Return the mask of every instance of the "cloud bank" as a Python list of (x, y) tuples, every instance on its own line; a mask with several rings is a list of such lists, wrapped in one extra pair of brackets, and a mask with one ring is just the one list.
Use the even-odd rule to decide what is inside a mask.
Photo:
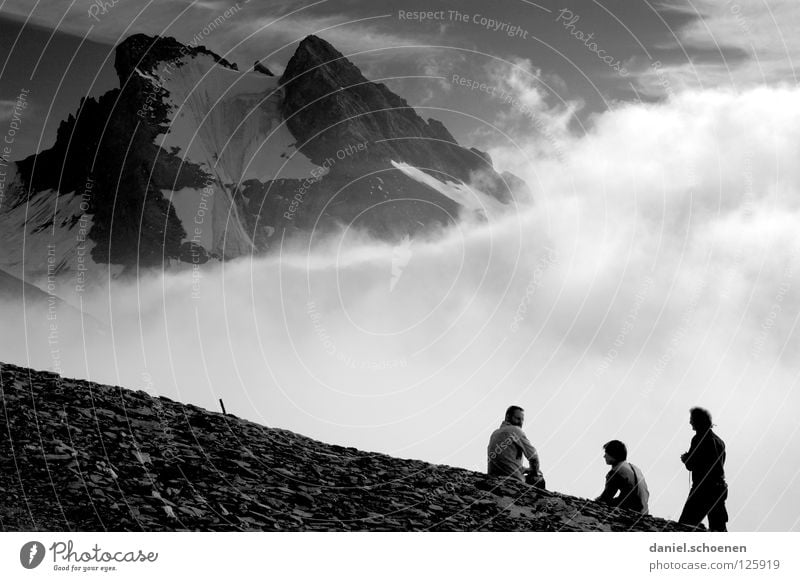
[[(276, 255), (209, 266), (197, 280), (190, 270), (150, 275), (133, 284), (118, 283), (71, 300), (108, 324), (105, 334), (80, 328), (80, 319), (59, 318), (59, 361), (63, 374), (138, 388), (216, 410), (221, 397), (231, 413), (338, 443), (484, 470), (486, 441), (510, 403), (527, 409), (527, 434), (539, 449), (546, 478), (555, 490), (594, 498), (603, 487), (602, 444), (615, 437), (628, 443), (631, 460), (643, 469), (651, 489), (651, 513), (678, 518), (690, 478), (678, 458), (689, 442), (688, 408), (695, 405), (708, 406), (727, 445), (732, 530), (796, 530), (800, 437), (794, 412), (800, 403), (797, 324), (800, 293), (800, 116), (797, 89), (761, 88), (743, 91), (688, 91), (660, 104), (628, 104), (598, 116), (584, 135), (571, 135), (557, 125), (550, 133), (557, 142), (507, 142), (499, 132), (490, 152), (497, 165), (527, 179), (536, 202), (487, 225), (458, 224), (436, 240), (417, 240), (400, 248), (372, 241), (351, 230), (325, 241), (287, 241)], [(0, 346), (5, 360), (45, 368), (54, 366), (46, 330), (48, 309), (45, 303), (20, 313), (6, 304), (1, 316), (18, 330), (3, 334)]]

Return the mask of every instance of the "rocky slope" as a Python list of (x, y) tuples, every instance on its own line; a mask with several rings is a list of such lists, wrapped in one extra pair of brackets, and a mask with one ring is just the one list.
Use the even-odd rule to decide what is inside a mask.
[(471, 471), (329, 445), (293, 433), (117, 387), (61, 378), (57, 375), (3, 364), (0, 369), (0, 530), (143, 531), (188, 530), (219, 531), (356, 531), (667, 531), (688, 530), (677, 523), (608, 508), (588, 500), (543, 491)]

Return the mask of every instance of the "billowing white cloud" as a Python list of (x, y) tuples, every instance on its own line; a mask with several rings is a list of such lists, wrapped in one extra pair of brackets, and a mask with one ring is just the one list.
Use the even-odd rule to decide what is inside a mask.
[[(626, 105), (598, 117), (590, 133), (564, 142), (565, 159), (529, 159), (511, 146), (489, 150), (494, 158), (513, 162), (510, 168), (534, 185), (537, 208), (527, 230), (546, 236), (561, 258), (546, 271), (549, 283), (537, 291), (541, 309), (531, 320), (531, 333), (552, 329), (553, 343), (544, 342), (545, 353), (573, 353), (572, 361), (556, 364), (557, 372), (541, 371), (564, 387), (555, 398), (575, 398), (574, 408), (555, 406), (567, 418), (547, 443), (573, 435), (580, 442), (556, 456), (574, 468), (578, 455), (589, 464), (594, 458), (583, 448), (588, 436), (629, 438), (637, 450), (633, 455), (650, 473), (654, 512), (677, 517), (685, 478), (676, 460), (685, 439), (685, 409), (698, 403), (710, 406), (730, 446), (729, 474), (734, 486), (749, 492), (760, 487), (760, 493), (732, 506), (733, 520), (744, 528), (792, 528), (799, 524), (788, 500), (796, 489), (797, 467), (789, 462), (788, 450), (800, 448), (800, 436), (785, 405), (797, 405), (799, 397), (794, 381), (799, 366), (790, 356), (800, 347), (796, 330), (800, 308), (797, 277), (800, 272), (800, 174), (796, 162), (800, 153), (800, 115), (797, 89), (761, 88), (751, 90), (686, 92), (661, 105)], [(767, 450), (781, 450), (778, 460)], [(748, 479), (750, 469), (759, 475)]]
[[(527, 59), (516, 58), (512, 61), (492, 60), (487, 66), (488, 77), (493, 88), (492, 98), (497, 101), (496, 113), (493, 119), (493, 126), (514, 137), (525, 136), (524, 142), (530, 151), (547, 151), (561, 156), (559, 147), (569, 134), (571, 123), (575, 120), (576, 114), (582, 107), (582, 101), (571, 98), (567, 93), (565, 83), (557, 75), (546, 74)], [(492, 131), (484, 131), (488, 138)]]
[[(110, 300), (112, 328), (102, 340), (87, 336), (88, 359), (62, 320), (59, 361), (64, 373), (153, 391), (214, 409), (221, 396), (230, 412), (337, 443), (484, 470), (487, 437), (511, 402), (527, 408), (527, 432), (539, 449), (548, 483), (557, 490), (589, 497), (600, 493), (605, 472), (600, 445), (614, 437), (628, 442), (631, 460), (643, 469), (651, 489), (651, 509), (656, 515), (677, 518), (688, 488), (688, 476), (677, 458), (689, 442), (688, 407), (708, 405), (728, 446), (731, 529), (797, 530), (798, 454), (800, 441), (795, 414), (800, 398), (796, 388), (800, 275), (800, 117), (797, 89), (761, 88), (752, 90), (685, 92), (662, 104), (624, 106), (598, 116), (584, 135), (558, 134), (560, 157), (525, 142), (490, 149), (495, 164), (526, 178), (535, 195), (534, 206), (484, 226), (459, 224), (434, 241), (417, 240), (400, 248), (351, 232), (309, 245), (300, 240), (284, 246), (277, 255), (210, 266), (197, 275), (190, 269), (112, 286), (83, 297), (101, 319), (110, 320), (102, 305)], [(49, 368), (53, 355), (45, 336), (3, 332), (0, 344), (4, 359)], [(27, 312), (29, 325), (48, 323), (45, 305)], [(530, 104), (543, 104), (533, 93)]]

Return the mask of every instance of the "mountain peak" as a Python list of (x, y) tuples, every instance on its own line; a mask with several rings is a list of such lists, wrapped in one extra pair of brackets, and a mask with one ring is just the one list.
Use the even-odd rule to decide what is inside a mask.
[(296, 52), (302, 53), (307, 52), (321, 56), (330, 56), (333, 58), (339, 58), (344, 56), (328, 42), (321, 38), (315, 35), (307, 35), (299, 44)]
[[(25, 228), (26, 255), (46, 253), (48, 230), (55, 222), (65, 231), (90, 214), (91, 261), (134, 272), (173, 261), (204, 262), (207, 257), (227, 259), (269, 249), (284, 231), (290, 233), (353, 223), (380, 238), (391, 239), (448, 224), (463, 212), (480, 211), (466, 185), (475, 184), (489, 198), (484, 205), (506, 204), (519, 181), (504, 180), (494, 169), (488, 155), (462, 147), (440, 121), (422, 118), (409, 103), (382, 83), (367, 80), (356, 65), (325, 40), (312, 34), (301, 41), (279, 80), (259, 61), (245, 71), (194, 41), (184, 44), (174, 38), (134, 34), (117, 45), (115, 63), (120, 85), (101, 96), (82, 100), (77, 111), (60, 125), (54, 146), (17, 162), (12, 195), (21, 202), (35, 198), (54, 209), (28, 216), (21, 211), (0, 213), (0, 243), (16, 244), (13, 256), (22, 256), (18, 230)], [(58, 245), (64, 276), (77, 276), (76, 254), (70, 245)], [(46, 274), (46, 263), (27, 261), (26, 268), (33, 277)], [(194, 221), (202, 210), (204, 219), (199, 231)], [(307, 194), (298, 205), (297, 191)]]
[(356, 66), (328, 42), (314, 35), (309, 35), (301, 41), (289, 62), (280, 80), (281, 84), (290, 84), (305, 77), (321, 83), (325, 86), (337, 87), (355, 85), (367, 81)]
[[(284, 115), (292, 132), (302, 144), (301, 150), (316, 163), (323, 164), (333, 144), (366, 143), (368, 151), (365, 158), (372, 162), (404, 162), (467, 181), (471, 173), (485, 166), (484, 160), (460, 147), (442, 124), (435, 120), (425, 121), (406, 100), (394, 93), (385, 84), (368, 81), (354, 64), (323, 39), (312, 35), (302, 40), (287, 66), (280, 81), (285, 90)], [(339, 164), (339, 170), (359, 164), (362, 171), (364, 159), (353, 159), (353, 163)]]
[(310, 58), (320, 63), (325, 63), (342, 59), (346, 60), (343, 55), (335, 47), (325, 40), (315, 35), (307, 35), (299, 44), (294, 55), (300, 58)]
[(237, 66), (201, 45), (183, 44), (172, 37), (152, 36), (140, 33), (128, 37), (116, 46), (114, 67), (122, 84), (132, 74), (135, 69), (148, 73), (161, 62), (174, 61), (189, 55), (208, 54), (218, 63), (231, 69), (238, 70)]

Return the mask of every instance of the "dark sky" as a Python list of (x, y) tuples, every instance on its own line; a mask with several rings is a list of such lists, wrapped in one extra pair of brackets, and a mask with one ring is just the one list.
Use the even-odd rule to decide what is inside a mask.
[[(34, 151), (41, 137), (43, 149), (51, 145), (59, 122), (77, 109), (81, 98), (87, 95), (97, 96), (115, 85), (116, 79), (112, 68), (103, 65), (111, 46), (63, 33), (30, 24), (23, 27), (21, 22), (0, 17), (0, 48), (2, 72), (0, 87), (0, 100), (15, 100), (21, 89), (28, 89), (31, 106), (23, 118), (24, 131), (20, 131), (15, 147), (14, 156), (19, 158)], [(41, 132), (46, 123), (48, 129), (42, 137)]]
[[(482, 125), (493, 125), (509, 105), (478, 91), (451, 86), (453, 74), (493, 86), (515, 64), (525, 83), (506, 89), (518, 91), (539, 90), (546, 102), (540, 107), (571, 109), (570, 129), (585, 132), (593, 114), (623, 101), (659, 99), (685, 85), (736, 83), (737, 70), (753, 60), (734, 27), (733, 14), (721, 12), (706, 0), (690, 3), (684, 0), (582, 0), (570, 3), (568, 13), (560, 0), (499, 0), (495, 2), (439, 0), (433, 2), (390, 0), (379, 2), (323, 1), (308, 5), (291, 0), (265, 3), (226, 0), (147, 3), (139, 0), (126, 0), (93, 17), (89, 12), (92, 2), (75, 2), (70, 11), (62, 1), (42, 0), (32, 10), (29, 2), (10, 0), (0, 10), (0, 54), (6, 55), (0, 75), (0, 119), (7, 115), (9, 103), (23, 87), (29, 89), (33, 108), (25, 121), (26, 129), (18, 140), (15, 158), (51, 144), (59, 121), (75, 110), (82, 95), (97, 95), (117, 85), (113, 67), (113, 45), (134, 32), (171, 35), (186, 43), (194, 39), (246, 68), (258, 57), (280, 72), (300, 39), (309, 34), (319, 34), (356, 62), (370, 79), (381, 79), (415, 106), (433, 108), (420, 113), (441, 118), (459, 140), (469, 142), (480, 138)], [(426, 22), (406, 16), (416, 11), (432, 13)], [(466, 21), (456, 18), (455, 11), (466, 16)], [(488, 19), (499, 23), (493, 31)]]

